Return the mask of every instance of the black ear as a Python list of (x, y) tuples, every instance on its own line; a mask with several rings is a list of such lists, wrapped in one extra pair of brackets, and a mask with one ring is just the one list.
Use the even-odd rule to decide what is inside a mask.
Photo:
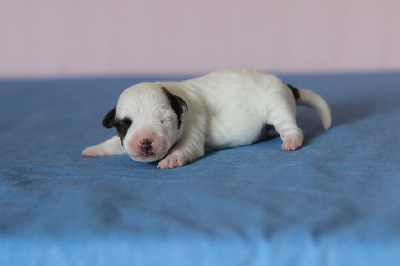
[(170, 92), (164, 87), (162, 87), (162, 89), (165, 94), (168, 98), (170, 102), (172, 108), (175, 112), (177, 114), (178, 122), (178, 129), (180, 128), (181, 122), (181, 117), (182, 113), (188, 112), (188, 107), (186, 103), (183, 99), (178, 96), (175, 95)]
[(115, 107), (111, 110), (110, 110), (104, 118), (102, 123), (105, 128), (111, 128), (115, 126), (115, 121), (116, 109)]
[(173, 99), (174, 105), (179, 106), (181, 113), (189, 112), (188, 111), (188, 107), (185, 101), (181, 98), (179, 96), (173, 95)]
[(177, 112), (177, 111), (181, 114), (187, 112), (188, 112), (188, 107), (186, 103), (183, 99), (178, 96), (173, 94), (170, 92), (164, 87), (162, 87), (162, 89), (168, 98), (174, 111)]

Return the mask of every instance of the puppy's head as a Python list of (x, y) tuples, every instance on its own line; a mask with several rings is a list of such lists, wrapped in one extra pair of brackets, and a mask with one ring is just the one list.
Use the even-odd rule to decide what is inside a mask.
[(182, 116), (188, 109), (186, 102), (181, 98), (173, 94), (164, 87), (156, 83), (140, 83), (127, 89), (121, 94), (116, 107), (109, 112), (103, 120), (103, 126), (107, 128), (116, 127), (119, 136), (122, 144), (126, 152), (133, 160), (137, 161), (146, 162), (157, 161), (165, 157), (170, 149), (181, 137), (183, 130)]

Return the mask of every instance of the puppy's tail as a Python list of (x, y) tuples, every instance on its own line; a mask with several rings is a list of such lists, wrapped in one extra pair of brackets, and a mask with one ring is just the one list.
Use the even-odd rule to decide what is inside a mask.
[(322, 121), (324, 129), (326, 130), (330, 128), (332, 123), (331, 112), (329, 107), (325, 100), (322, 97), (315, 93), (310, 90), (304, 89), (299, 89), (292, 86), (288, 84), (288, 86), (291, 90), (296, 100), (296, 104), (300, 105), (304, 105), (310, 107), (316, 111)]

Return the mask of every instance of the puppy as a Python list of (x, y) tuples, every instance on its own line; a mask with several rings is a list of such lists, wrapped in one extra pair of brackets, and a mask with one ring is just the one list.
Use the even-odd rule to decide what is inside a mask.
[(315, 109), (319, 115), (325, 129), (329, 129), (331, 125), (331, 114), (327, 103), (319, 96), (311, 91), (303, 89), (298, 89), (282, 82), (278, 77), (255, 70), (242, 69), (217, 71), (201, 77), (179, 82), (165, 82), (141, 83), (130, 87), (121, 94), (116, 106), (104, 117), (103, 126), (107, 128), (115, 127), (119, 134), (102, 143), (84, 149), (82, 155), (89, 157), (117, 155), (126, 153), (135, 161), (145, 162), (160, 161), (157, 167), (163, 169), (180, 167), (204, 156), (206, 151), (250, 144), (261, 139), (263, 130), (267, 125), (272, 125), (279, 134), (283, 142), (282, 147), (283, 151), (292, 151), (301, 148), (303, 140), (303, 133), (296, 123), (296, 104), (305, 105)]

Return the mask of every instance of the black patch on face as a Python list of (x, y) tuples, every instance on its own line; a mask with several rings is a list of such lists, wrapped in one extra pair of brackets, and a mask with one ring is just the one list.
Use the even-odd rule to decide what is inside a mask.
[(116, 108), (111, 109), (104, 118), (102, 123), (104, 127), (109, 128), (116, 127), (117, 131), (122, 143), (126, 135), (128, 130), (132, 123), (132, 120), (128, 118), (120, 119), (116, 119)]
[(291, 86), (293, 85), (288, 84), (287, 85), (290, 89), (291, 90), (293, 95), (296, 101), (297, 100), (300, 98), (300, 94), (298, 88)]
[(165, 95), (166, 95), (170, 102), (170, 104), (172, 108), (175, 112), (177, 116), (178, 120), (178, 129), (180, 128), (181, 124), (181, 114), (188, 111), (188, 107), (186, 103), (183, 99), (178, 96), (174, 95), (168, 91), (165, 87), (162, 87), (162, 89)]
[(114, 107), (113, 109), (108, 112), (104, 118), (102, 123), (105, 128), (111, 128), (115, 126), (115, 122), (116, 108)]
[(128, 118), (125, 118), (121, 120), (116, 120), (115, 124), (116, 130), (117, 128), (118, 136), (120, 137), (122, 145), (124, 144), (122, 143), (126, 135), (128, 130), (130, 127), (132, 123), (132, 120)]

